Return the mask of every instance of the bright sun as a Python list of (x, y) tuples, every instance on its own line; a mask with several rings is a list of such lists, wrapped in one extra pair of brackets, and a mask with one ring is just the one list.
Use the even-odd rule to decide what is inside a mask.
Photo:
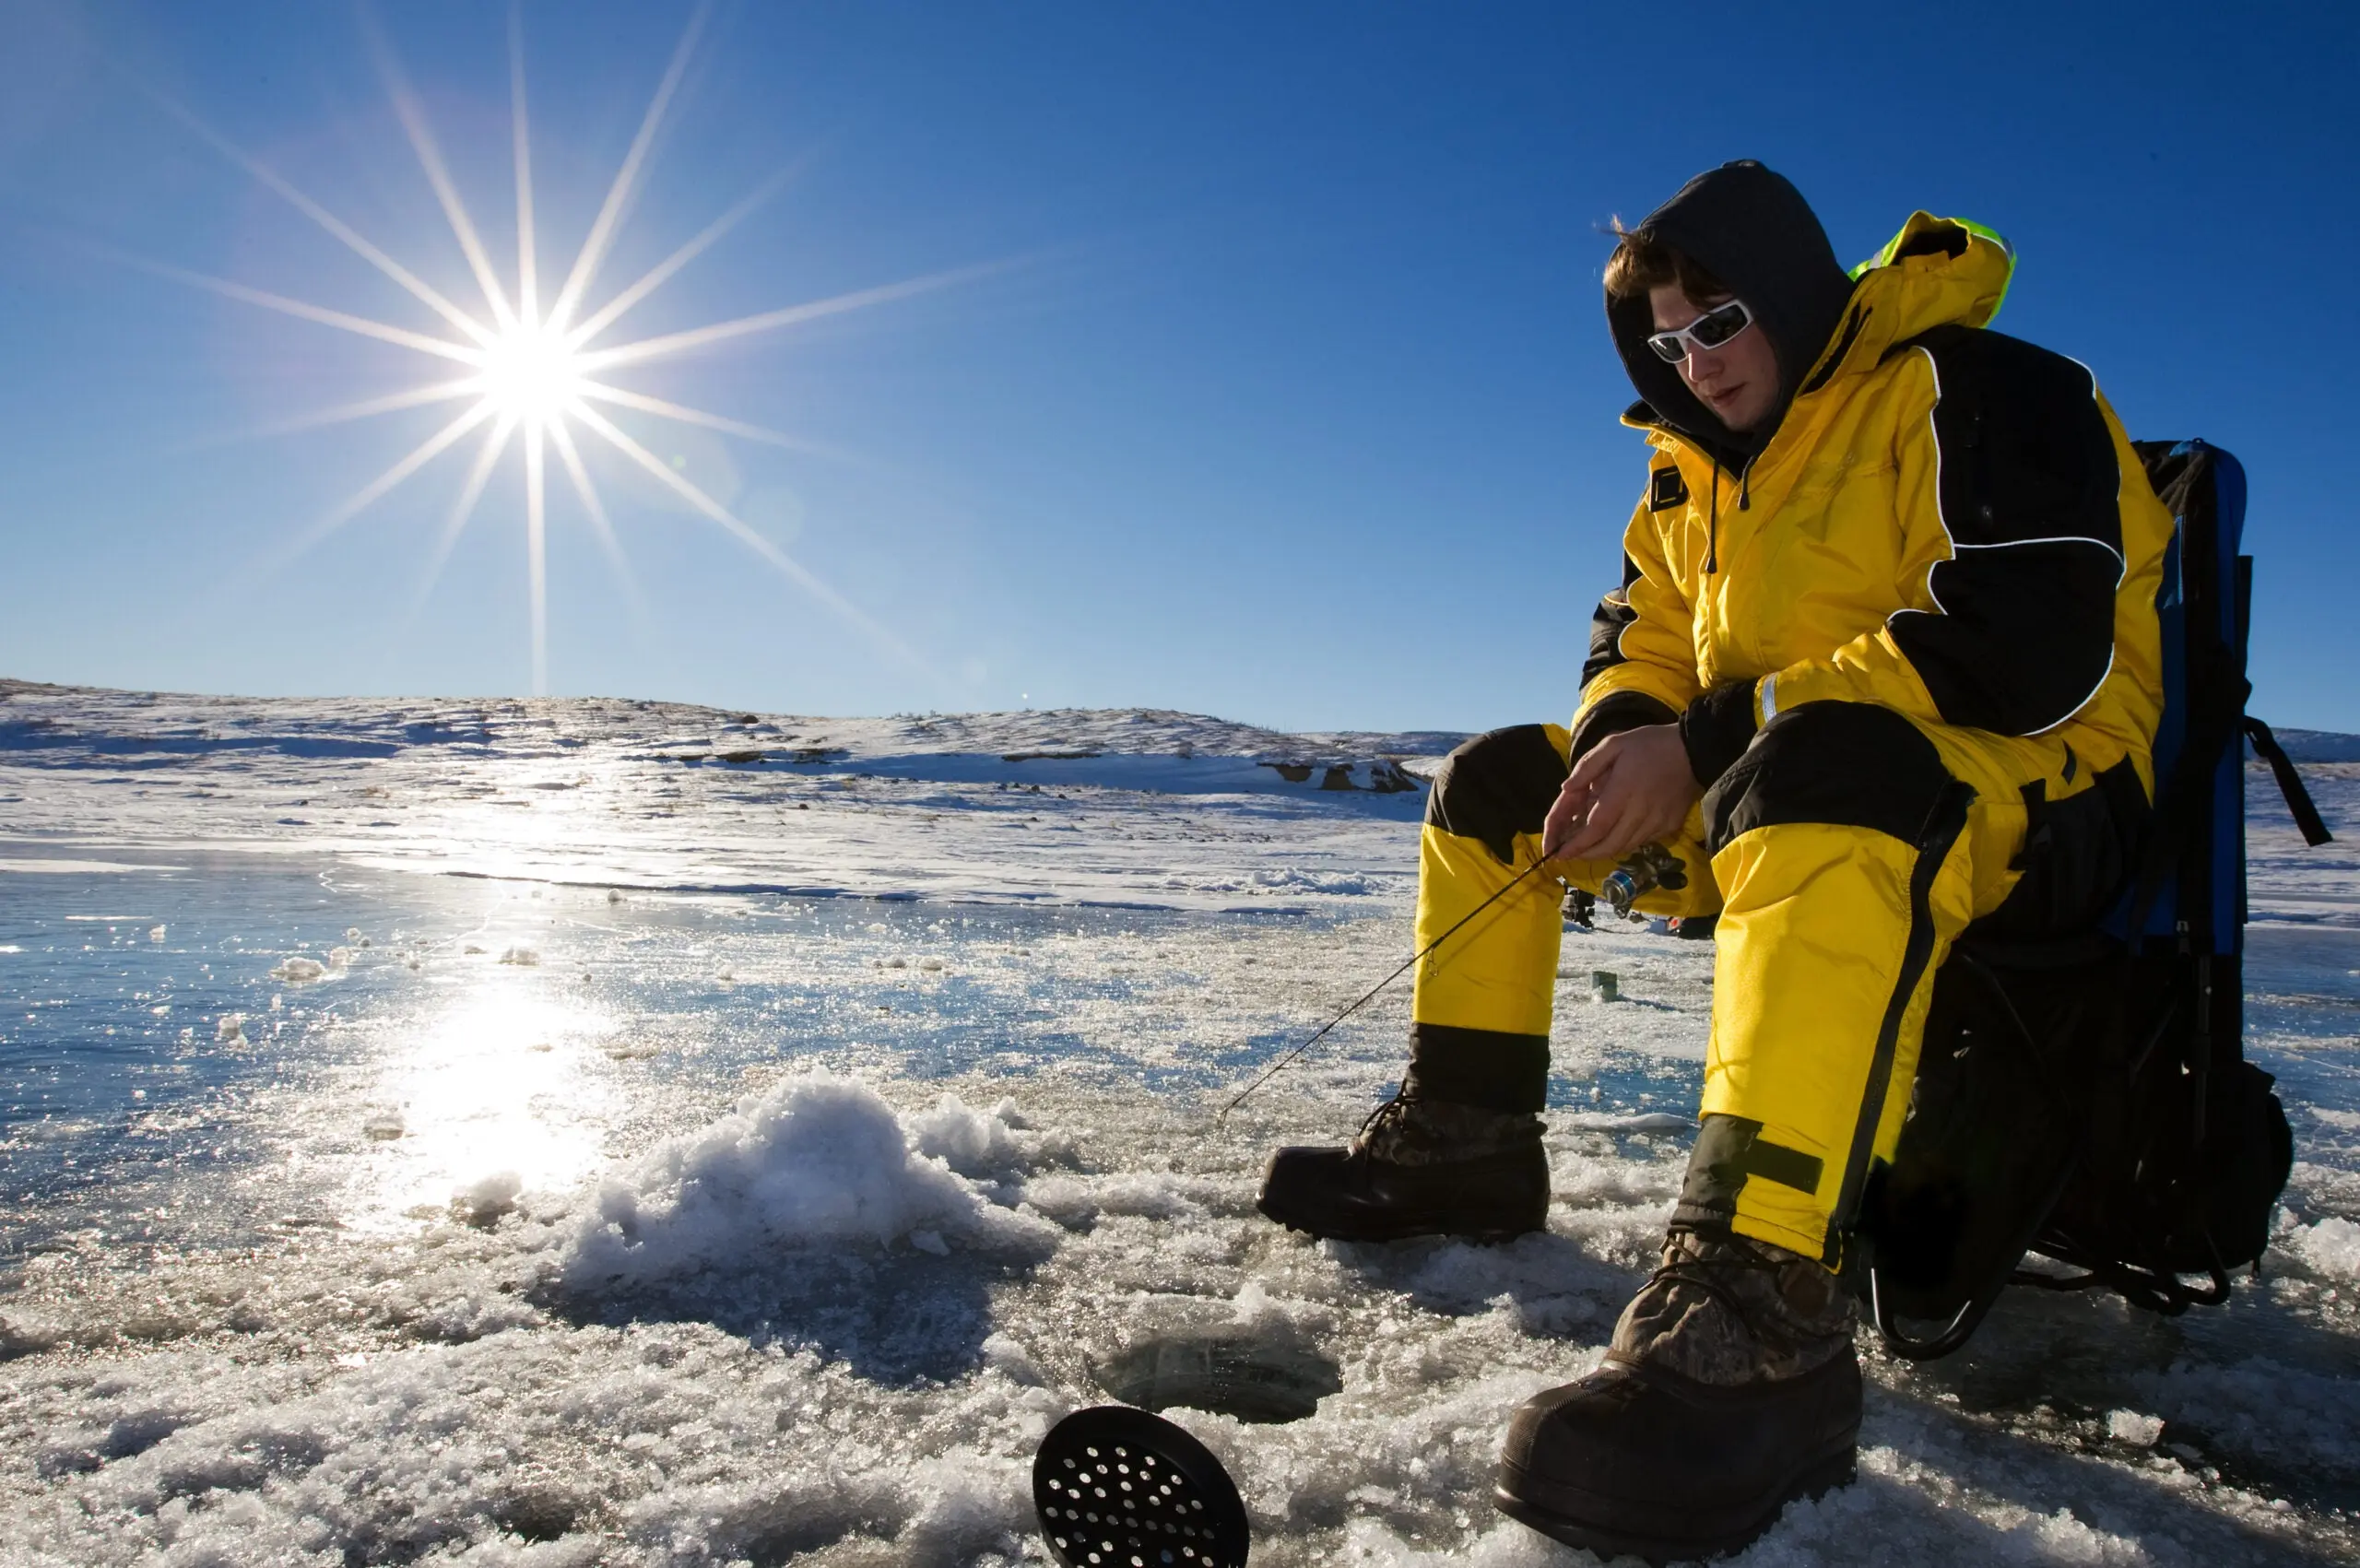
[(401, 392), (308, 414), (278, 429), (311, 428), (464, 399), (463, 411), (301, 535), (289, 555), (316, 545), (479, 429), (483, 438), (432, 550), (426, 578), (430, 592), (507, 450), (522, 449), (534, 692), (547, 692), (547, 467), (552, 447), (594, 535), (630, 590), (629, 570), (576, 434), (594, 435), (897, 657), (926, 669), (904, 642), (854, 606), (595, 407), (600, 405), (804, 451), (808, 444), (771, 430), (612, 384), (608, 371), (939, 289), (994, 268), (942, 273), (634, 341), (603, 343), (612, 327), (782, 186), (784, 176), (770, 180), (593, 312), (584, 310), (711, 8), (704, 5), (694, 13), (597, 214), (554, 296), (542, 302), (520, 21), (512, 10), (509, 44), (517, 236), (514, 273), (503, 278), (465, 205), (388, 41), (364, 19), (392, 104), (468, 265), (482, 304), (467, 310), (188, 112), (168, 104), (194, 131), (408, 293), (440, 322), (435, 332), (387, 323), (168, 265), (152, 270), (243, 301), (417, 351), (467, 372)]
[(545, 422), (567, 413), (585, 396), (591, 383), (585, 359), (547, 321), (518, 320), (484, 348), (480, 388), (486, 402), (500, 419), (530, 424)]

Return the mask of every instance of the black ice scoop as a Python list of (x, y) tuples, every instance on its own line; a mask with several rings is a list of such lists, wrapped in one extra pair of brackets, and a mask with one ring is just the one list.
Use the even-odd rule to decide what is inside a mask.
[(1069, 1568), (1245, 1568), (1249, 1547), (1247, 1517), (1236, 1487), (1214, 1456), (1186, 1431), (1155, 1414), (1128, 1406), (1112, 1405), (1078, 1409), (1050, 1430), (1036, 1455), (1032, 1473), (1033, 1498), (1043, 1534), (1058, 1562)]

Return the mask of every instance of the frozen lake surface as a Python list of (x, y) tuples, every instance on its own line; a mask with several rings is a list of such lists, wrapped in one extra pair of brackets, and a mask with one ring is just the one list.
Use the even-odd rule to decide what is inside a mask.
[[(1504, 1247), (1312, 1244), (1254, 1216), (1252, 1192), (1271, 1144), (1346, 1137), (1399, 1071), (1406, 983), (1224, 1122), (1213, 1114), (1248, 1075), (1405, 956), (1422, 773), (1455, 737), (1285, 736), (1174, 713), (1032, 713), (834, 722), (637, 703), (240, 702), (0, 685), (0, 1562), (999, 1564), (1038, 1561), (1025, 1478), (1038, 1436), (1065, 1410), (1136, 1389), (1137, 1348), (1165, 1336), (1224, 1345), (1301, 1385), (1303, 1418), (1276, 1425), (1175, 1409), (1229, 1464), (1255, 1517), (1257, 1564), (1586, 1562), (1491, 1512), (1488, 1473), (1515, 1404), (1589, 1367), (1653, 1252), (1686, 1155), (1709, 1003), (1710, 948), (1630, 929), (1567, 937), (1552, 1087), (1550, 1232)], [(1965, 1353), (1918, 1367), (1873, 1355), (1859, 1483), (1788, 1515), (1743, 1562), (2302, 1562), (2360, 1555), (2360, 766), (2307, 768), (2340, 843), (2306, 854), (2256, 774), (2248, 1042), (2287, 1098), (2299, 1161), (2261, 1277), (2224, 1309), (2162, 1321), (2102, 1299), (2011, 1296)], [(1622, 1001), (1588, 1001), (1591, 970), (1614, 971)]]

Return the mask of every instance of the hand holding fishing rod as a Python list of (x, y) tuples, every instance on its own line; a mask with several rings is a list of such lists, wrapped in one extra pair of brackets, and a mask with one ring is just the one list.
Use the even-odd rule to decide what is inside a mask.
[(1677, 725), (1646, 725), (1609, 735), (1585, 752), (1574, 765), (1543, 822), (1543, 860), (1623, 860), (1645, 847), (1676, 841), (1689, 811), (1701, 794)]
[(1263, 1072), (1218, 1113), (1217, 1123), (1398, 978), (1535, 874), (1562, 861), (1619, 858), (1622, 863), (1605, 878), (1599, 892), (1619, 915), (1629, 915), (1636, 900), (1657, 887), (1676, 890), (1686, 886), (1686, 867), (1659, 843), (1676, 836), (1699, 792), (1677, 725), (1662, 724), (1608, 736), (1575, 763), (1542, 823), (1540, 855)]

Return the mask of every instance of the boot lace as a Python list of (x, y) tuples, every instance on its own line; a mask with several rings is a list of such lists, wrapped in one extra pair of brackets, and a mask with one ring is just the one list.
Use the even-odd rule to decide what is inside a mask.
[[(1784, 1265), (1734, 1237), (1729, 1244), (1709, 1253), (1693, 1253), (1683, 1248), (1650, 1274), (1649, 1288), (1668, 1282), (1697, 1289), (1731, 1311), (1757, 1339), (1770, 1338), (1757, 1314), (1764, 1303), (1759, 1298), (1749, 1300), (1746, 1293), (1728, 1282), (1732, 1269), (1774, 1277), (1769, 1299), (1776, 1301), (1782, 1296), (1775, 1280)], [(1778, 1325), (1767, 1326), (1778, 1333)]]
[(1376, 1139), (1390, 1131), (1409, 1114), (1409, 1099), (1398, 1092), (1394, 1097), (1377, 1105), (1364, 1120), (1350, 1146), (1350, 1156), (1354, 1159), (1367, 1159)]

